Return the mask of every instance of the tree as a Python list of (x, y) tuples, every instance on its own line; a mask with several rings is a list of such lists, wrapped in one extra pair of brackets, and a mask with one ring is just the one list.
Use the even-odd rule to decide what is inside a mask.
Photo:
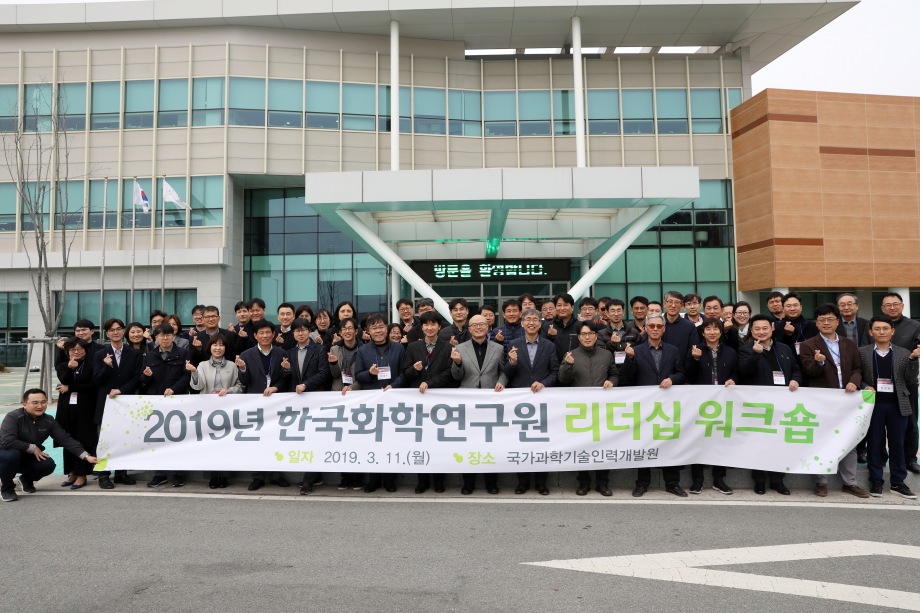
[[(71, 207), (68, 183), (71, 179), (69, 138), (64, 121), (67, 107), (65, 95), (55, 96), (56, 86), (46, 83), (28, 88), (14, 129), (3, 134), (3, 152), (8, 175), (15, 184), (20, 203), (19, 235), (22, 249), (27, 259), (36, 302), (42, 318), (45, 350), (42, 354), (41, 381), (50, 381), (53, 364), (53, 338), (57, 332), (65, 307), (68, 271), (71, 249), (78, 233), (70, 229), (82, 219), (82, 196), (76, 211)], [(55, 291), (60, 291), (60, 300), (55, 300)]]

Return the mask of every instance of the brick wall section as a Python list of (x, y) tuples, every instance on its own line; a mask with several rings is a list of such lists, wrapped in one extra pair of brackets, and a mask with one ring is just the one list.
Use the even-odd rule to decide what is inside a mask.
[(781, 287), (826, 289), (919, 286), (920, 280), (920, 203), (918, 196), (918, 159), (920, 155), (920, 98), (780, 90), (765, 90), (733, 110), (731, 118), (738, 287), (741, 292)]

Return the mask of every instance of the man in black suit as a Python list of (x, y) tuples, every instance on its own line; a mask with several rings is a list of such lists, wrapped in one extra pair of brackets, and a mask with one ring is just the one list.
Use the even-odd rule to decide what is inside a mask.
[[(655, 385), (663, 389), (686, 383), (683, 357), (675, 346), (662, 341), (665, 330), (665, 317), (657, 312), (648, 315), (645, 321), (645, 329), (647, 336), (647, 342), (626, 349), (627, 359), (621, 370), (623, 378), (639, 386)], [(662, 467), (667, 492), (682, 497), (687, 497), (687, 493), (680, 487), (680, 469), (676, 467)], [(651, 468), (638, 468), (636, 486), (632, 493), (633, 497), (641, 497), (647, 492), (651, 479)], [(691, 331), (696, 335), (696, 327), (687, 321)]]
[[(768, 315), (758, 314), (751, 318), (750, 323), (751, 334), (754, 341), (740, 347), (738, 353), (738, 369), (740, 384), (749, 385), (788, 387), (793, 392), (802, 384), (803, 378), (798, 358), (790, 347), (780, 342), (774, 342), (773, 322)], [(784, 474), (777, 472), (769, 472), (770, 488), (783, 495), (789, 495), (791, 491), (783, 484)], [(764, 495), (766, 487), (767, 472), (760, 470), (753, 470), (752, 475), (755, 482), (754, 490), (757, 495)]]
[(220, 328), (220, 313), (218, 307), (213, 305), (203, 307), (202, 314), (202, 319), (204, 326), (203, 330), (198, 330), (193, 327), (189, 332), (190, 338), (191, 362), (196, 366), (202, 362), (208, 360), (211, 356), (204, 352), (204, 348), (209, 339), (221, 333), (233, 342), (227, 342), (225, 357), (228, 361), (234, 361), (237, 355), (237, 341), (236, 336), (226, 329)]
[[(274, 325), (263, 319), (253, 322), (252, 329), (257, 345), (242, 352), (236, 359), (236, 364), (239, 369), (240, 382), (246, 387), (246, 394), (258, 394), (269, 396), (278, 391), (287, 389), (290, 372), (290, 363), (287, 353), (281, 348), (273, 344), (274, 334)], [(274, 485), (281, 487), (289, 487), (289, 483), (280, 472), (253, 472), (249, 490), (254, 491), (260, 489), (267, 480)]]
[(687, 360), (691, 346), (698, 343), (700, 337), (696, 327), (690, 320), (680, 315), (680, 311), (684, 303), (684, 297), (680, 292), (670, 291), (666, 294), (664, 305), (666, 313), (664, 333), (662, 337), (662, 342), (676, 347), (682, 360)]
[[(452, 365), (451, 354), (453, 347), (447, 340), (438, 338), (440, 327), (440, 318), (435, 312), (427, 312), (422, 314), (419, 321), (425, 337), (421, 340), (415, 341), (407, 346), (407, 365), (403, 372), (406, 388), (417, 387), (422, 394), (429, 388), (457, 388), (458, 382), (454, 380), (451, 370)], [(431, 486), (432, 474), (420, 473), (415, 491), (418, 495), (424, 492)], [(436, 472), (433, 476), (435, 493), (445, 492), (445, 474)], [(471, 319), (470, 328), (474, 325)]]
[[(534, 309), (529, 309), (523, 313), (522, 321), (525, 336), (512, 342), (505, 368), (509, 388), (530, 388), (533, 393), (537, 393), (545, 387), (556, 386), (559, 365), (555, 343), (539, 336), (541, 328), (540, 313)], [(548, 496), (549, 492), (546, 484), (547, 473), (533, 473), (534, 485), (539, 494)], [(518, 485), (514, 494), (525, 494), (530, 487), (531, 473), (518, 473)]]
[[(93, 379), (98, 389), (96, 410), (93, 422), (101, 429), (103, 421), (106, 398), (136, 392), (142, 368), (143, 356), (139, 351), (124, 343), (125, 325), (122, 320), (114, 318), (106, 321), (103, 325), (103, 330), (111, 344), (100, 351), (95, 352), (93, 359)], [(110, 471), (100, 471), (98, 482), (100, 489), (115, 489), (110, 475)], [(137, 480), (127, 475), (127, 470), (116, 470), (114, 482), (133, 486)]]
[(867, 320), (858, 316), (859, 304), (858, 299), (854, 293), (843, 293), (838, 296), (836, 302), (841, 317), (836, 331), (839, 336), (850, 339), (859, 346), (867, 345), (872, 343), (872, 339), (869, 335), (868, 324)]

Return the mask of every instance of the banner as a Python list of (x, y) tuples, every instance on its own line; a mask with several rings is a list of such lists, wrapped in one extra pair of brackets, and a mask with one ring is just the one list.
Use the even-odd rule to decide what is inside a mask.
[(838, 461), (867, 434), (875, 393), (803, 388), (794, 392), (778, 387), (674, 386), (666, 390), (657, 387), (593, 388), (546, 388), (535, 394), (528, 389), (484, 390), (432, 389), (423, 394), (414, 389), (372, 391), (261, 395), (120, 396), (106, 401), (96, 469), (183, 470), (449, 473), (557, 471), (704, 464), (808, 474), (836, 473)]

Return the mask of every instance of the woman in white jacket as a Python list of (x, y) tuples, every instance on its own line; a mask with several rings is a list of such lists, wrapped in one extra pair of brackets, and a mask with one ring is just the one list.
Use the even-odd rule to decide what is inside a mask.
[[(239, 372), (235, 363), (227, 360), (225, 356), (229, 340), (220, 332), (209, 339), (204, 348), (204, 353), (211, 357), (196, 366), (187, 360), (186, 368), (191, 374), (190, 386), (202, 394), (215, 394), (222, 396), (233, 393), (242, 393), (243, 387), (239, 380)], [(227, 487), (227, 473), (221, 472), (210, 472), (209, 488), (214, 489)]]

